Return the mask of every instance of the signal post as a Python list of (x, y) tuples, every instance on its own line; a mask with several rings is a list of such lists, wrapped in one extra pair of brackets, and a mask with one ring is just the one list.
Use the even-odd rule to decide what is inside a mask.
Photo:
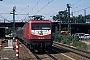
[(2, 40), (0, 38), (0, 48), (2, 48)]

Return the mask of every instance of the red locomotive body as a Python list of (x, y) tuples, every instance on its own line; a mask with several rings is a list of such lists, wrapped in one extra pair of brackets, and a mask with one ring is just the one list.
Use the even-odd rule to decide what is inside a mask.
[[(50, 20), (42, 20), (42, 19), (41, 20), (30, 20), (29, 22), (24, 25), (24, 27), (20, 31), (18, 31), (18, 34), (17, 34), (19, 38), (21, 38), (26, 45), (26, 46), (28, 46), (30, 49), (37, 49), (39, 51), (51, 50), (52, 47), (52, 41), (54, 41), (52, 40), (52, 22)], [(23, 31), (21, 32), (22, 34), (19, 34), (20, 33), (20, 31)], [(20, 35), (22, 35), (20, 36)], [(21, 37), (21, 36), (23, 36)]]
[[(29, 21), (25, 26), (24, 24), (23, 30), (23, 34), (24, 36), (23, 37), (30, 40), (35, 39), (37, 40), (42, 39), (51, 39), (52, 37), (52, 31), (51, 33), (52, 29), (52, 25), (51, 21), (47, 20), (38, 20), (40, 21), (34, 20)], [(46, 25), (46, 26), (42, 26), (45, 25)], [(35, 27), (35, 25), (36, 25), (36, 26)], [(47, 26), (47, 25), (48, 25), (49, 26)]]

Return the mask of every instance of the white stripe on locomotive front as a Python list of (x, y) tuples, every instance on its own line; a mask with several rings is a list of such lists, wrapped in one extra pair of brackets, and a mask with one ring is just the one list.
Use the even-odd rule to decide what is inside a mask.
[[(51, 34), (51, 30), (32, 30), (32, 34), (35, 35), (39, 36), (43, 36)], [(40, 35), (40, 33), (39, 35), (40, 31), (42, 31), (43, 35)]]

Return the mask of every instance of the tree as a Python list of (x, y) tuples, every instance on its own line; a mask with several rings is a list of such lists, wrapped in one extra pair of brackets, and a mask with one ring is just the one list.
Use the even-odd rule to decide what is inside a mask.
[[(53, 21), (60, 21), (62, 23), (68, 23), (68, 18), (67, 17), (68, 13), (66, 9), (65, 11), (59, 11), (57, 15), (56, 13), (56, 16), (53, 16)], [(87, 21), (85, 20), (90, 20), (90, 15), (82, 16), (82, 14), (79, 14), (81, 15), (70, 17), (71, 24), (72, 23), (85, 23)]]
[(90, 15), (86, 15), (86, 19), (90, 19)]
[(74, 16), (71, 18), (70, 19), (72, 23), (76, 23), (77, 21), (75, 16)]
[(55, 21), (59, 21), (65, 23), (63, 22), (67, 22), (67, 10), (63, 11), (59, 11), (57, 15), (55, 16), (53, 16), (53, 20)]
[(7, 34), (10, 34), (12, 30), (12, 28), (10, 26), (9, 28), (5, 30), (6, 35)]

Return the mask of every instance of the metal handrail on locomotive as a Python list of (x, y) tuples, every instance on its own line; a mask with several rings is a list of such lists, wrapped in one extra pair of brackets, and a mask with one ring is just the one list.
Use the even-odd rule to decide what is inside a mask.
[(19, 29), (17, 32), (17, 37), (18, 37), (22, 40), (25, 45), (26, 43), (26, 46), (32, 50), (37, 50), (38, 52), (41, 51), (39, 52), (44, 51), (42, 52), (46, 51), (50, 51), (52, 48), (53, 39), (52, 34), (52, 22), (49, 20), (44, 20), (42, 17), (44, 16), (36, 15), (34, 16), (29, 16), (33, 18), (34, 19), (32, 19), (25, 24), (22, 28), (23, 29)]

